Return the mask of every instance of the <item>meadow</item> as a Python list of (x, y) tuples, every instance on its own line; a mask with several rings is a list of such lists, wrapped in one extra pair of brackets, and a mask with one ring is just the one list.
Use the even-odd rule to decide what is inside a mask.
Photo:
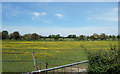
[[(105, 50), (109, 50), (110, 48), (110, 44), (118, 46), (118, 41), (17, 41), (3, 40), (2, 43), (2, 64), (3, 72), (27, 72), (34, 71), (34, 65), (32, 56), (32, 52), (36, 52), (34, 54), (38, 61), (40, 61), (44, 63), (48, 62), (48, 68), (60, 65), (63, 65), (78, 62), (82, 61), (87, 60), (87, 58), (84, 52), (84, 50), (81, 46), (81, 45), (85, 47), (86, 49), (94, 51), (103, 49)], [(40, 67), (40, 63), (38, 62), (37, 61), (38, 67)], [(45, 67), (45, 65), (42, 65), (42, 69), (46, 68)], [(87, 64), (82, 65), (85, 66), (87, 66)]]

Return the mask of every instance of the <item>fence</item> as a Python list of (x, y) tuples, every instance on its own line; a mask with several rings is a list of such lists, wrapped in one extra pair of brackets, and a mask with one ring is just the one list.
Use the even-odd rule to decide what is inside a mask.
[[(87, 63), (88, 63), (88, 60), (74, 63), (60, 66), (58, 65), (53, 65), (51, 66), (56, 66), (58, 67), (48, 68), (48, 62), (44, 63), (40, 61), (39, 60), (40, 66), (42, 63), (45, 67), (46, 65), (46, 69), (41, 70), (41, 66), (39, 69), (38, 71), (38, 69), (36, 61), (39, 61), (35, 59), (37, 58), (34, 57), (34, 52), (32, 52), (33, 59), (35, 68), (35, 71), (30, 72), (26, 73), (23, 74), (57, 74), (61, 73), (59, 74), (63, 73), (66, 74), (64, 73), (69, 74), (67, 73), (73, 74), (81, 72), (85, 72), (86, 71), (85, 67), (84, 69), (81, 69), (80, 64)], [(50, 65), (50, 64), (49, 63), (49, 65)]]
[[(64, 73), (69, 74), (67, 73), (72, 74), (76, 74), (80, 72), (85, 72), (86, 70), (87, 69), (82, 69), (82, 71), (78, 65), (80, 64), (87, 63), (88, 63), (88, 60), (80, 62), (64, 65), (62, 66), (59, 66), (51, 68), (40, 70), (29, 72), (26, 74), (60, 74), (58, 73), (62, 74), (60, 73), (66, 74)], [(73, 66), (74, 66), (74, 67), (73, 68)]]

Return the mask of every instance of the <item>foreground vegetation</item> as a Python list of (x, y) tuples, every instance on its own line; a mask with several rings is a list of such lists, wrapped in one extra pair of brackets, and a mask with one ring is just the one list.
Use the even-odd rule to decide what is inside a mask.
[(83, 47), (85, 50), (85, 51), (87, 54), (89, 62), (87, 71), (90, 73), (102, 73), (100, 72), (104, 73), (102, 72), (109, 74), (116, 74), (120, 72), (120, 50), (116, 48), (115, 44), (114, 46), (110, 45), (110, 49), (108, 50), (102, 50), (102, 49), (98, 51), (94, 52), (90, 50), (88, 50)]
[[(84, 49), (80, 46), (82, 45), (89, 50), (96, 51), (101, 49), (106, 50), (110, 49), (109, 48), (109, 44), (115, 45), (118, 46), (118, 41), (17, 41), (3, 40), (2, 43), (2, 58), (3, 64), (2, 62), (3, 72), (29, 72), (34, 70), (34, 66), (32, 57), (32, 53), (33, 51), (35, 52), (35, 56), (37, 59), (38, 60), (44, 63), (48, 62), (48, 67), (52, 67), (56, 66), (61, 65), (72, 63), (78, 62), (79, 61), (83, 61), (87, 59), (86, 54), (85, 56)], [(42, 69), (46, 68), (45, 67), (45, 65), (42, 65)], [(38, 67), (40, 67), (39, 61), (38, 63), (37, 61)], [(86, 64), (83, 66), (87, 66)]]

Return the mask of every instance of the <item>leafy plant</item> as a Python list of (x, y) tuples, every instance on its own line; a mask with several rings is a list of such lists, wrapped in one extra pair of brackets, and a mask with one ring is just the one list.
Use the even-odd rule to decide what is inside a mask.
[(119, 50), (115, 48), (117, 47), (114, 45), (113, 47), (110, 43), (110, 49), (108, 50), (104, 50), (100, 49), (100, 50), (94, 52), (89, 50), (88, 50), (82, 46), (80, 47), (84, 48), (85, 52), (87, 55), (89, 61), (88, 70), (86, 70), (90, 73), (93, 72), (91, 73), (95, 72), (99, 73), (102, 72), (106, 72), (111, 74), (112, 73), (120, 72), (120, 68), (119, 55)]

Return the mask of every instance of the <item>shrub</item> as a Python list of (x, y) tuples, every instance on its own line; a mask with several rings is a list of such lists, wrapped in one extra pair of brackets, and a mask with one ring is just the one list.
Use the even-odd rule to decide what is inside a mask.
[(106, 72), (111, 74), (112, 73), (120, 72), (120, 64), (119, 55), (119, 51), (120, 50), (116, 49), (115, 44), (114, 46), (110, 45), (110, 49), (108, 50), (101, 50), (103, 49), (94, 52), (86, 49), (82, 46), (85, 50), (85, 52), (87, 55), (89, 62), (88, 69), (86, 70), (90, 73), (93, 72), (91, 73), (95, 72), (99, 72), (97, 73), (102, 72)]

